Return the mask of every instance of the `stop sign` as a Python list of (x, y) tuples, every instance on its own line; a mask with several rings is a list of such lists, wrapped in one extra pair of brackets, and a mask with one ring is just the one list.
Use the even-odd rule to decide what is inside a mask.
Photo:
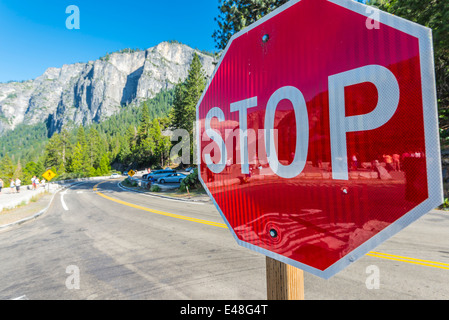
[(197, 137), (199, 168), (202, 183), (239, 244), (324, 278), (330, 277), (442, 202), (442, 182), (431, 30), (416, 24), (349, 0), (304, 0), (289, 2), (232, 37), (223, 53), (212, 78), (197, 106)]

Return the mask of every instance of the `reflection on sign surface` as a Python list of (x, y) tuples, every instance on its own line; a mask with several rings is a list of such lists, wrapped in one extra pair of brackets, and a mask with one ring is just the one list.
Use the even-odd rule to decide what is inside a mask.
[[(349, 254), (429, 198), (428, 181), (428, 162), (439, 163), (438, 147), (426, 145), (425, 131), (427, 118), (424, 104), (420, 43), (418, 38), (381, 23), (379, 28), (366, 28), (366, 17), (329, 1), (319, 0), (302, 0), (236, 37), (228, 47), (198, 107), (200, 171), (203, 182), (238, 240), (274, 254), (322, 271)], [(269, 41), (261, 41), (268, 33)]]

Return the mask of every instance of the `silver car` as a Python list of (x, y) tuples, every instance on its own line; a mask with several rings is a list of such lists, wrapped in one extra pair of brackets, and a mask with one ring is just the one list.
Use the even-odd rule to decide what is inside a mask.
[(174, 173), (166, 176), (162, 177), (157, 180), (157, 182), (162, 184), (167, 183), (175, 183), (179, 182), (180, 183), (183, 179), (187, 177), (187, 176), (181, 173)]

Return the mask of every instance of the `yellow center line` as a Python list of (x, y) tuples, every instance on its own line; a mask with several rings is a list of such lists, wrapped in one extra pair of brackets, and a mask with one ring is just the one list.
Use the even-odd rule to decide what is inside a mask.
[[(226, 224), (209, 221), (175, 214), (152, 209), (130, 203), (107, 196), (98, 191), (97, 187), (98, 185), (107, 182), (105, 181), (99, 183), (93, 187), (93, 191), (94, 191), (99, 195), (106, 199), (131, 207), (149, 212), (162, 215), (180, 219), (214, 226), (223, 228), (227, 228)], [(403, 262), (432, 267), (449, 270), (449, 264), (427, 260), (408, 257), (396, 255), (371, 251), (365, 255), (369, 256), (401, 262)]]
[(134, 208), (153, 213), (170, 217), (184, 220), (203, 224), (219, 227), (223, 228), (227, 228), (226, 224), (214, 222), (206, 220), (195, 218), (190, 217), (177, 214), (170, 213), (149, 208), (137, 205), (117, 199), (107, 196), (102, 193), (97, 191), (97, 187), (100, 183), (93, 187), (93, 191), (96, 191), (97, 194), (106, 199)]
[(371, 251), (366, 255), (370, 256), (386, 259), (397, 261), (405, 262), (409, 263), (416, 264), (449, 270), (449, 264), (445, 263), (432, 261), (428, 260), (413, 258), (408, 257), (389, 254)]
[(419, 262), (415, 260), (421, 260), (419, 259), (411, 258), (403, 259), (395, 258), (383, 255), (377, 255), (369, 253), (368, 252), (367, 256), (370, 256), (385, 259), (414, 264), (426, 266), (443, 269), (449, 270), (449, 267), (445, 267), (438, 264), (444, 264), (442, 263), (430, 261), (433, 264)]

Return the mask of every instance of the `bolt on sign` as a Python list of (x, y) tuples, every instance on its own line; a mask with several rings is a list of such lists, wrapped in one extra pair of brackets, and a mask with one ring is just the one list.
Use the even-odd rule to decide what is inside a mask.
[(289, 2), (235, 35), (230, 40), (197, 106), (197, 134), (199, 169), (201, 181), (239, 244), (268, 256), (324, 278), (329, 278), (429, 211), (442, 203), (442, 182), (432, 40), (431, 29), (350, 0), (302, 0)]

